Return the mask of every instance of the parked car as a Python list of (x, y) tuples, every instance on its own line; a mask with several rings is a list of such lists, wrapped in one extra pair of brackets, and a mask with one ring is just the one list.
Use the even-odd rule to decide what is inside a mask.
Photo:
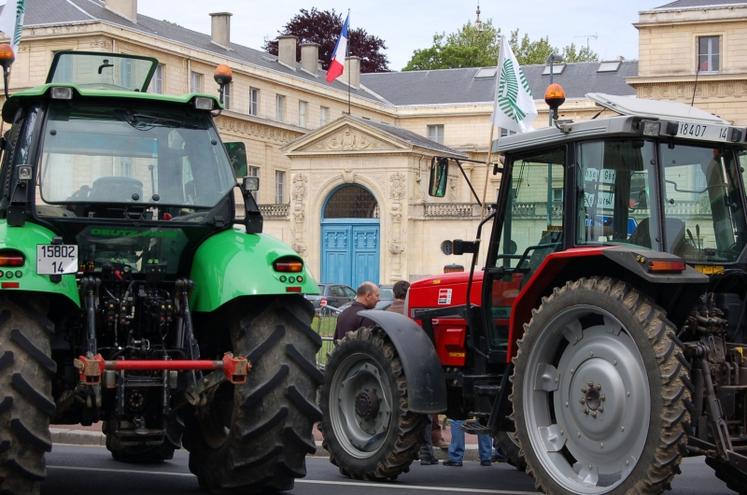
[(356, 295), (355, 290), (346, 285), (338, 284), (323, 283), (318, 285), (320, 293), (319, 295), (305, 295), (306, 299), (312, 302), (315, 310), (328, 306), (335, 308), (339, 308), (344, 305), (354, 300)]
[(392, 303), (394, 299), (393, 290), (393, 285), (389, 284), (384, 285), (380, 285), (380, 298), (374, 309), (378, 309), (383, 310), (387, 309)]
[[(380, 298), (374, 309), (385, 310), (392, 304), (394, 298), (393, 293), (393, 285), (389, 284), (379, 285), (380, 291)], [(349, 306), (354, 302), (352, 300), (337, 309), (341, 311), (345, 310)]]

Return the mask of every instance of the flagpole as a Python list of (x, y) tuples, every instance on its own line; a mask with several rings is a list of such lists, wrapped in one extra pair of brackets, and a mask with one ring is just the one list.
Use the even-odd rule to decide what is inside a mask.
[[(491, 169), (490, 164), (492, 160), (492, 151), (495, 126), (494, 121), (494, 116), (496, 104), (494, 101), (493, 115), (491, 114), (489, 146), (486, 162), (486, 170), (482, 201), (482, 211), (483, 215), (487, 213), (488, 209), (486, 200), (487, 190)], [(501, 58), (503, 57), (503, 53), (502, 35), (498, 35), (497, 38), (499, 47), (498, 67), (497, 65), (496, 72), (495, 99), (497, 99), (498, 93), (498, 85), (500, 80), (501, 64)]]
[[(351, 73), (350, 50), (350, 40), (349, 23), (348, 25), (348, 42), (346, 46), (346, 61), (348, 72), (348, 86), (347, 90), (348, 94), (348, 115), (351, 115)], [(349, 22), (350, 9), (348, 9), (347, 19)]]

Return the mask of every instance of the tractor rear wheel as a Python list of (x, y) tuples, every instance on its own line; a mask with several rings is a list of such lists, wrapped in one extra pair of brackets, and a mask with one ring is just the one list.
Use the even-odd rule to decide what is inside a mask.
[(321, 428), (324, 438), (324, 447), (329, 453), (331, 462), (339, 467), (342, 474), (354, 478), (380, 481), (395, 479), (399, 474), (408, 470), (409, 466), (416, 457), (423, 437), (427, 416), (410, 412), (408, 408), (408, 390), (406, 377), (395, 348), (381, 329), (364, 327), (346, 335), (329, 355), (320, 399), (323, 416)]
[(0, 295), (0, 493), (16, 495), (39, 494), (39, 483), (47, 476), (44, 455), (53, 448), (48, 424), (55, 409), (55, 403), (52, 398), (52, 377), (56, 371), (56, 362), (50, 358), (50, 334), (53, 328), (51, 322), (41, 315), (44, 312)]
[(662, 309), (630, 285), (607, 277), (591, 277), (569, 282), (544, 299), (525, 328), (514, 362), (512, 401), (517, 436), (527, 463), (527, 470), (546, 494), (587, 494), (659, 493), (667, 487), (676, 472), (687, 442), (687, 430), (690, 418), (686, 405), (690, 397), (687, 378), (687, 364), (671, 323)]
[(727, 486), (730, 489), (741, 495), (747, 495), (747, 476), (741, 471), (728, 463), (712, 458), (706, 458), (706, 464), (713, 468), (716, 477), (724, 482)]
[(494, 436), (494, 446), (505, 458), (507, 463), (519, 470), (523, 472), (526, 468), (526, 463), (523, 457), (514, 432), (506, 432), (502, 431)]
[(230, 341), (213, 348), (217, 357), (229, 350), (238, 355), (246, 356), (251, 364), (247, 383), (242, 385), (223, 384), (216, 389), (205, 407), (198, 409), (185, 428), (183, 445), (190, 451), (189, 468), (198, 478), (200, 486), (214, 492), (239, 491), (243, 493), (269, 493), (293, 489), (295, 478), (306, 476), (305, 456), (316, 451), (312, 432), (313, 424), (321, 419), (321, 413), (316, 404), (317, 389), (323, 378), (315, 363), (315, 356), (322, 340), (310, 327), (313, 311), (312, 304), (298, 295), (269, 298), (247, 298), (235, 302), (222, 314), (225, 331), (222, 335), (216, 321), (205, 334), (230, 336)]

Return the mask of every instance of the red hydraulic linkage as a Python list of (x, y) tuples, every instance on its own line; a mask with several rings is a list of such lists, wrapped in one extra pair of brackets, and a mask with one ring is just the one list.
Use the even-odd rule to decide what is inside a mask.
[(233, 384), (242, 384), (246, 383), (248, 373), (252, 366), (244, 356), (234, 357), (232, 353), (225, 353), (222, 360), (106, 360), (98, 353), (92, 358), (81, 356), (74, 360), (74, 366), (78, 369), (81, 382), (90, 385), (95, 385), (100, 383), (104, 370), (124, 371), (201, 370), (211, 371), (222, 369), (227, 380)]

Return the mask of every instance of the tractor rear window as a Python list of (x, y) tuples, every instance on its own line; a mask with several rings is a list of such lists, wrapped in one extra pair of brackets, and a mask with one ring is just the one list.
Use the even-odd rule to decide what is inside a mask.
[[(90, 215), (85, 205), (111, 204), (185, 207), (190, 210), (212, 208), (232, 189), (235, 183), (230, 164), (209, 115), (176, 106), (157, 109), (138, 107), (107, 107), (85, 103), (73, 105), (51, 104), (45, 131), (42, 157), (38, 175), (41, 200), (48, 205), (73, 204), (80, 207), (67, 207), (61, 216)], [(39, 209), (54, 214), (54, 207), (47, 206)]]

